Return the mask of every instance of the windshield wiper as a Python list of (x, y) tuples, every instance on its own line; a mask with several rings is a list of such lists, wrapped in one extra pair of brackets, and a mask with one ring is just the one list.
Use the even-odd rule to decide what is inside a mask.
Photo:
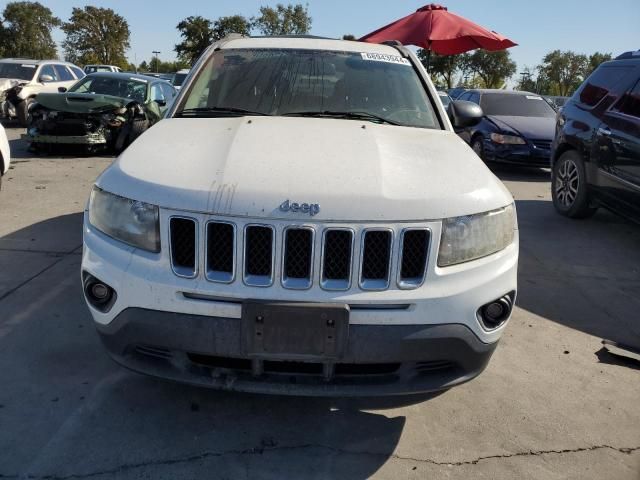
[(401, 126), (402, 124), (398, 123), (377, 115), (368, 112), (354, 111), (338, 111), (322, 110), (320, 111), (311, 111), (289, 112), (282, 115), (283, 116), (294, 116), (317, 117), (322, 117), (339, 118), (359, 120), (366, 120), (376, 122), (380, 122), (392, 125)]
[(236, 115), (243, 116), (247, 115), (264, 116), (268, 116), (268, 114), (234, 107), (199, 107), (197, 108), (191, 108), (182, 110), (175, 115), (178, 117), (187, 117), (191, 116), (196, 117), (202, 116), (203, 117), (213, 117), (227, 115)]

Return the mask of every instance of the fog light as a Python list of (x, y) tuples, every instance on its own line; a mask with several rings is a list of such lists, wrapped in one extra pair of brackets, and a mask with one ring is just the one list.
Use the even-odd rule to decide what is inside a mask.
[(478, 311), (478, 318), (484, 327), (489, 330), (496, 329), (507, 321), (511, 313), (513, 306), (513, 300), (515, 296), (515, 291), (508, 294), (481, 307)]
[(87, 302), (92, 306), (103, 313), (107, 313), (114, 304), (117, 297), (115, 290), (105, 283), (93, 276), (83, 271), (83, 288)]

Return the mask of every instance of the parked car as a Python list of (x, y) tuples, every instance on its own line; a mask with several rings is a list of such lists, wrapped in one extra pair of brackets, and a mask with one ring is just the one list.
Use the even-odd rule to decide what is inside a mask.
[[(331, 395), (368, 395), (414, 393), (448, 388), (474, 378), (485, 368), (510, 315), (516, 293), (518, 236), (514, 203), (509, 191), (456, 135), (421, 62), (406, 47), (303, 37), (233, 38), (216, 43), (203, 53), (166, 118), (131, 145), (97, 180), (85, 214), (82, 277), (86, 301), (108, 352), (120, 363), (139, 372), (220, 389), (288, 394)], [(459, 126), (477, 122), (483, 113), (477, 105), (456, 101), (449, 106), (453, 122)]]
[(116, 66), (110, 65), (85, 65), (84, 70), (85, 74), (89, 74), (99, 72), (122, 72), (121, 68)]
[(190, 71), (189, 69), (182, 69), (175, 73), (174, 77), (172, 81), (173, 86), (179, 91), (180, 90), (183, 83), (187, 77)]
[(522, 91), (512, 91), (485, 89), (468, 90), (458, 98), (479, 104), (485, 116), (481, 122), (476, 125), (458, 130), (460, 137), (472, 146), (477, 155), (485, 161), (526, 166), (550, 167), (550, 147), (553, 139), (556, 111), (539, 95)]
[(27, 126), (29, 107), (38, 93), (45, 92), (55, 92), (61, 87), (69, 87), (86, 75), (79, 67), (70, 63), (54, 60), (0, 59), (0, 100), (2, 116), (8, 118), (17, 118), (22, 126)]
[(104, 73), (90, 74), (67, 90), (62, 87), (60, 93), (44, 93), (38, 94), (31, 108), (31, 119), (27, 132), (23, 137), (35, 147), (54, 144), (68, 144), (83, 145), (92, 150), (106, 148), (116, 152), (121, 151), (147, 129), (159, 121), (177, 93), (168, 82), (159, 79), (126, 73)]
[(560, 214), (574, 218), (590, 217), (600, 205), (640, 223), (640, 51), (624, 54), (614, 60), (601, 64), (581, 86), (566, 104), (558, 116), (555, 139), (553, 143), (552, 194), (554, 206)]
[(444, 108), (447, 109), (448, 105), (450, 104), (452, 100), (451, 98), (446, 92), (442, 91), (438, 91), (437, 93), (439, 98), (442, 103)]
[(11, 160), (10, 155), (10, 148), (4, 127), (0, 123), (0, 190), (2, 186), (2, 177), (8, 172)]
[(447, 90), (448, 95), (454, 100), (456, 100), (460, 95), (466, 91), (467, 91), (467, 89), (462, 87), (455, 87), (457, 88), (452, 88)]
[(554, 110), (559, 111), (564, 105), (569, 98), (570, 97), (562, 96), (548, 96), (543, 96), (543, 98), (551, 105)]

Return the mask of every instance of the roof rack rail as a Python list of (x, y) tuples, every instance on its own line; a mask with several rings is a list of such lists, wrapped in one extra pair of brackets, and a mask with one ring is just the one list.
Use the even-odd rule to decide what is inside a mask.
[(615, 60), (628, 59), (636, 58), (640, 58), (640, 50), (635, 50), (637, 51), (631, 51), (625, 52), (616, 57)]
[(304, 38), (308, 39), (327, 40), (337, 40), (334, 38), (327, 37), (305, 34), (296, 35), (294, 34), (290, 34), (288, 35), (273, 35), (251, 36), (251, 38)]

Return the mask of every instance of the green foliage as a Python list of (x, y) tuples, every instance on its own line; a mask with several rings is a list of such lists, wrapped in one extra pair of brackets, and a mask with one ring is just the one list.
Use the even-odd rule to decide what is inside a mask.
[(583, 74), (584, 78), (588, 77), (601, 63), (611, 60), (613, 58), (611, 53), (606, 53), (596, 52), (589, 56), (586, 68)]
[(281, 4), (277, 4), (275, 9), (271, 7), (260, 7), (260, 16), (253, 19), (253, 26), (259, 30), (264, 35), (280, 35), (295, 34), (299, 35), (309, 33), (311, 28), (312, 20), (308, 13), (308, 7), (301, 4), (285, 6)]
[(429, 51), (420, 48), (417, 55), (422, 63), (428, 70), (434, 82), (440, 84), (447, 88), (452, 88), (454, 84), (456, 74), (463, 71), (466, 64), (465, 55), (440, 55), (432, 51), (429, 60)]
[(479, 49), (463, 57), (465, 66), (463, 70), (471, 72), (480, 78), (484, 88), (504, 88), (507, 80), (515, 74), (516, 70), (516, 63), (511, 59), (509, 51), (505, 50), (490, 52), (485, 50)]
[(37, 59), (57, 58), (56, 46), (51, 36), (51, 30), (61, 24), (61, 20), (54, 16), (51, 10), (38, 2), (20, 1), (7, 3), (2, 15), (0, 26), (0, 55), (4, 57), (20, 57)]
[(130, 45), (129, 41), (130, 33), (127, 21), (111, 9), (87, 6), (83, 8), (73, 8), (70, 20), (62, 25), (62, 29), (67, 35), (63, 44), (66, 59), (82, 65), (93, 63), (102, 63), (126, 68), (128, 64), (125, 54)]
[(182, 61), (170, 61), (166, 62), (155, 58), (157, 57), (153, 57), (149, 62), (143, 61), (138, 67), (138, 71), (144, 73), (148, 72), (155, 73), (173, 73), (178, 71), (178, 70), (190, 68), (190, 65)]
[(345, 40), (356, 41), (357, 39), (354, 35), (350, 34), (346, 34), (342, 36), (342, 39)]
[(535, 77), (535, 73), (529, 67), (525, 67), (520, 75), (520, 79), (517, 84), (515, 88), (517, 90), (523, 91), (536, 92), (538, 87)]
[(201, 16), (190, 16), (181, 21), (176, 28), (179, 30), (182, 42), (176, 45), (174, 49), (177, 54), (179, 59), (192, 65), (202, 53), (213, 41), (213, 25), (211, 21)]
[(543, 80), (548, 83), (549, 94), (554, 95), (568, 96), (581, 84), (584, 78), (584, 74), (588, 67), (588, 58), (584, 55), (569, 51), (555, 50), (546, 54), (539, 68), (540, 75)]
[(251, 30), (251, 22), (246, 18), (240, 15), (232, 15), (234, 16), (220, 17), (213, 24), (213, 32), (212, 36), (214, 40), (219, 40), (230, 34), (235, 33), (248, 36)]

